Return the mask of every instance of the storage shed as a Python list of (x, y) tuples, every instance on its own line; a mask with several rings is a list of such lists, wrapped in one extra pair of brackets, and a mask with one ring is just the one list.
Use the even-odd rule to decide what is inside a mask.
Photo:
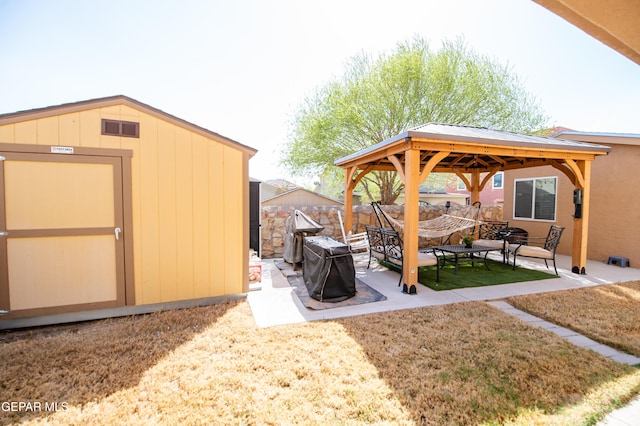
[(20, 318), (103, 309), (145, 306), (243, 293), (248, 291), (249, 215), (249, 189), (248, 162), (256, 150), (125, 96), (116, 96), (32, 110), (0, 115), (0, 307), (0, 323)]

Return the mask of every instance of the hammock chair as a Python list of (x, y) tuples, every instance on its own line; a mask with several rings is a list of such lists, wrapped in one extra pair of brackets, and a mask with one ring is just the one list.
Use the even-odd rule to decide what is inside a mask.
[[(461, 216), (446, 213), (436, 218), (418, 222), (418, 235), (427, 239), (436, 238), (448, 237), (457, 232), (476, 226), (478, 223), (478, 219), (481, 203), (477, 201), (470, 206), (465, 206), (460, 212)], [(404, 221), (395, 219), (386, 214), (382, 209), (380, 204), (376, 202), (371, 203), (381, 228), (385, 228), (385, 224), (383, 224), (383, 219), (393, 230), (397, 230), (395, 226), (404, 230)]]

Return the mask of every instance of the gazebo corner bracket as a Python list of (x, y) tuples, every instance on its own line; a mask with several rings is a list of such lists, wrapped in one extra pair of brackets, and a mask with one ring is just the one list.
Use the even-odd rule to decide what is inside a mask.
[(406, 180), (405, 171), (403, 166), (397, 156), (392, 154), (393, 155), (388, 155), (387, 158), (394, 166), (403, 184), (406, 184)]
[[(360, 169), (356, 166), (349, 169), (348, 174), (349, 189), (353, 190), (364, 176), (373, 170), (373, 166), (369, 165), (363, 169)], [(356, 174), (359, 169), (360, 173)]]
[(419, 175), (419, 183), (424, 182), (428, 177), (432, 170), (445, 158), (450, 154), (446, 151), (437, 152), (426, 162)]

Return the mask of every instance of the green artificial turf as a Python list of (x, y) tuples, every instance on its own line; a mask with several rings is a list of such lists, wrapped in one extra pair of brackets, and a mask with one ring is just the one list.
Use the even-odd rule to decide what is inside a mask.
[(424, 267), (419, 269), (419, 282), (434, 290), (449, 290), (454, 289), (495, 285), (520, 282), (540, 280), (554, 278), (558, 278), (556, 274), (527, 269), (519, 266), (512, 270), (512, 266), (490, 260), (488, 260), (489, 270), (485, 267), (484, 263), (476, 263), (472, 266), (470, 262), (459, 263), (458, 274), (455, 274), (453, 265), (448, 264), (440, 270), (440, 280), (436, 283), (436, 271), (435, 266)]

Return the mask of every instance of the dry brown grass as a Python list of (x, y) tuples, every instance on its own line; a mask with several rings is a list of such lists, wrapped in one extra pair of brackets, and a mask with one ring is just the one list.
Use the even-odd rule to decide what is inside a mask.
[(616, 400), (625, 400), (640, 387), (640, 373), (568, 343), (551, 334), (524, 323), (480, 302), (376, 314), (344, 319), (261, 329), (257, 328), (246, 301), (73, 326), (58, 333), (21, 334), (0, 344), (0, 392), (2, 401), (51, 401), (69, 403), (66, 412), (0, 412), (0, 423), (115, 424), (467, 424), (511, 422), (515, 424), (580, 424), (596, 417)]
[(640, 357), (640, 281), (593, 287), (580, 289), (514, 297), (508, 299), (508, 302), (518, 308), (557, 324), (579, 332), (600, 342)]

